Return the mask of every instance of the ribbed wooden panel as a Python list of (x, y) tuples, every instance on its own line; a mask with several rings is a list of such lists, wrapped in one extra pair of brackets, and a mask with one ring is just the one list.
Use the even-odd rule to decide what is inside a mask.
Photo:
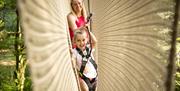
[(28, 60), (30, 65), (33, 83), (33, 85), (34, 91), (78, 91), (77, 85), (71, 64), (70, 56), (67, 37), (67, 23), (66, 16), (70, 9), (68, 6), (70, 5), (68, 0), (19, 0), (19, 8), (21, 16), (24, 32), (27, 49), (28, 56)]
[(93, 30), (96, 35), (98, 39), (98, 54), (99, 76), (98, 91), (165, 91), (165, 84), (167, 72), (167, 66), (168, 62), (169, 52), (171, 45), (170, 43), (171, 39), (172, 26), (174, 10), (174, 5), (173, 0), (92, 0), (92, 12), (94, 12), (93, 21)]

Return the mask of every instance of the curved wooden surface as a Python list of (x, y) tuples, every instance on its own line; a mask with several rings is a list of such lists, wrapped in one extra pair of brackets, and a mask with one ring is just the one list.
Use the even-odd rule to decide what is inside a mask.
[(21, 13), (24, 32), (26, 42), (28, 57), (29, 63), (31, 68), (33, 83), (34, 91), (78, 91), (77, 85), (71, 64), (71, 60), (70, 58), (67, 33), (66, 14), (67, 14), (69, 10), (64, 9), (65, 5), (69, 4), (70, 3), (66, 0), (62, 1), (54, 0), (23, 0), (19, 1), (19, 6), (21, 10)]
[(167, 68), (169, 53), (171, 46), (171, 38), (172, 28), (174, 9), (174, 3), (169, 0), (94, 0), (92, 3), (92, 12), (94, 12), (93, 21), (93, 25), (94, 31), (98, 39), (98, 52), (99, 74), (99, 80), (98, 91), (165, 91), (165, 84), (167, 72)]

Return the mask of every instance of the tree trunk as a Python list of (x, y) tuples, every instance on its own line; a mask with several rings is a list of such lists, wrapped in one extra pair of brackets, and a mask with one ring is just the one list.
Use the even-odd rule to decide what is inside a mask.
[(25, 75), (24, 77), (26, 66), (26, 60), (23, 54), (24, 48), (24, 44), (20, 42), (23, 38), (22, 37), (21, 29), (19, 21), (19, 16), (18, 12), (16, 12), (17, 14), (17, 29), (15, 35), (15, 45), (14, 43), (15, 49), (16, 64), (16, 72), (15, 70), (16, 82), (15, 80), (17, 87), (18, 91), (23, 91), (24, 87)]

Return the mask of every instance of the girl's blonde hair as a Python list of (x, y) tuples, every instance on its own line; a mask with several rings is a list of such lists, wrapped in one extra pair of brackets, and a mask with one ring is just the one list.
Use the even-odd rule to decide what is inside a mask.
[(74, 38), (73, 38), (75, 42), (75, 38), (76, 39), (78, 34), (81, 34), (86, 36), (87, 38), (86, 30), (82, 29), (84, 30), (81, 30), (79, 29), (75, 31), (74, 34)]
[[(81, 10), (82, 17), (83, 15), (86, 20), (87, 16), (87, 15), (84, 3), (84, 0), (81, 0), (82, 6), (82, 12)], [(73, 0), (71, 0), (70, 4), (71, 6), (71, 10), (73, 15), (76, 15), (73, 9), (72, 4)]]

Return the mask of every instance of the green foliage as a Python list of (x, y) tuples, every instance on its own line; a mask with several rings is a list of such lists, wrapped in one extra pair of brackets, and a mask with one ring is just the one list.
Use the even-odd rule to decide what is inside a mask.
[[(15, 66), (1, 66), (0, 64), (0, 91), (17, 91), (17, 89), (14, 76)], [(24, 91), (32, 91), (32, 81), (31, 81), (29, 68), (27, 66), (25, 76), (26, 77), (24, 85)]]
[(13, 36), (10, 36), (3, 38), (3, 41), (0, 41), (0, 44), (3, 44), (1, 45), (0, 46), (0, 49), (13, 49), (14, 48), (13, 43), (14, 45), (14, 37)]
[(13, 76), (15, 68), (14, 66), (0, 66), (0, 91), (15, 91), (16, 89), (16, 87)]
[(180, 42), (177, 42), (177, 46), (176, 44), (177, 50), (177, 57), (175, 58), (177, 58), (176, 62), (176, 66), (177, 70), (175, 77), (175, 85), (176, 85), (175, 89), (176, 91), (180, 91)]
[(0, 10), (2, 10), (3, 9), (5, 4), (4, 0), (0, 0)]
[(176, 91), (180, 91), (180, 72), (176, 72), (176, 79), (175, 81), (176, 85), (176, 89), (175, 87)]
[(5, 9), (10, 9), (11, 10), (16, 9), (16, 1), (18, 0), (4, 0), (5, 4)]
[(0, 53), (1, 57), (0, 55), (0, 60), (15, 60), (15, 58), (13, 53), (14, 45), (13, 47), (14, 41), (14, 37), (12, 36), (7, 37), (8, 35), (6, 33), (2, 35), (4, 36), (1, 36), (1, 31), (0, 34)]
[(2, 28), (1, 28), (3, 24), (3, 27), (7, 27), (8, 29), (6, 30), (15, 30), (16, 22), (15, 23), (16, 19), (16, 0), (0, 0), (0, 27), (0, 31), (4, 29)]
[(26, 77), (24, 85), (24, 91), (32, 91), (32, 81), (30, 77)]
[(4, 18), (4, 20), (6, 31), (15, 31), (17, 26), (17, 22), (15, 21), (17, 21), (17, 17), (16, 13), (12, 11), (8, 11), (7, 13), (6, 11), (6, 14)]
[[(24, 49), (24, 44), (23, 37), (20, 36), (23, 34), (20, 34), (21, 30), (17, 30), (17, 21), (18, 17), (16, 14), (16, 1), (18, 0), (0, 0), (0, 62), (1, 60), (5, 61), (11, 58), (12, 56), (14, 61), (16, 56), (16, 60), (18, 63), (17, 68), (16, 65), (13, 65), (14, 69), (13, 70), (5, 67), (7, 69), (5, 70), (0, 70), (0, 91), (15, 91), (19, 90), (20, 91), (20, 88), (23, 88), (23, 84), (24, 85), (24, 91), (30, 91), (32, 90), (31, 83), (32, 83), (31, 80), (27, 74), (25, 78), (23, 77), (25, 73), (24, 71), (26, 67), (26, 63)], [(8, 74), (8, 72), (11, 72), (11, 75)], [(0, 69), (4, 68), (3, 65)], [(25, 81), (24, 83), (24, 79), (26, 80)], [(21, 89), (21, 91), (23, 90), (23, 89)], [(19, 36), (14, 36), (17, 35)], [(13, 54), (15, 55), (12, 55)], [(9, 71), (10, 70), (12, 71)]]
[(14, 81), (11, 82), (7, 80), (3, 80), (2, 83), (1, 87), (2, 85), (2, 89), (0, 91), (2, 90), (3, 91), (16, 91), (16, 87), (15, 83), (12, 82)]
[(3, 20), (0, 20), (0, 31), (2, 31), (3, 30), (5, 25)]
[(24, 91), (32, 91), (32, 81), (30, 77), (30, 70), (28, 69), (30, 69), (28, 65), (25, 70), (25, 79), (26, 77), (24, 85)]
[[(6, 31), (0, 31), (0, 42), (2, 45), (1, 41), (2, 42), (6, 39), (7, 35)], [(1, 49), (1, 48), (0, 47), (0, 49)]]
[(17, 26), (16, 19), (17, 21), (16, 10), (16, 0), (0, 0), (0, 31), (3, 30), (1, 27), (3, 24), (5, 28), (7, 31), (15, 31), (16, 29), (16, 24)]

